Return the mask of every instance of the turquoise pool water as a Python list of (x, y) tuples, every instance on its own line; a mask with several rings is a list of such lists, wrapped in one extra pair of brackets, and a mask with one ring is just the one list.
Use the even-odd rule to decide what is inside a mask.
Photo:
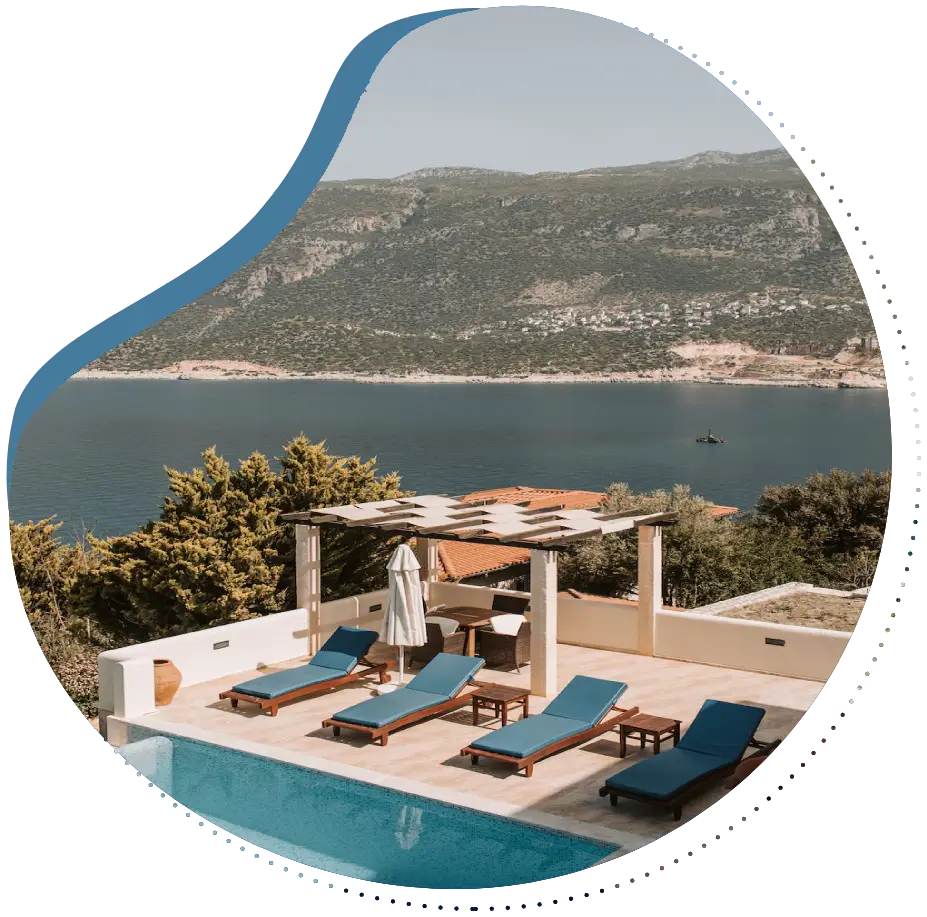
[(195, 813), (251, 843), (295, 861), (349, 877), (403, 886), (434, 888), (476, 888), (520, 884), (568, 874), (590, 866), (616, 849), (611, 846), (352, 780), (216, 746), (131, 727), (129, 743), (118, 750), (127, 761), (163, 791)]

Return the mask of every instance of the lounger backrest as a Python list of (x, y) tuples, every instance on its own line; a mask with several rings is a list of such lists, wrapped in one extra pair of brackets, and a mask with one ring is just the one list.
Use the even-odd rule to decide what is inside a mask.
[(407, 686), (407, 689), (439, 695), (449, 699), (457, 694), (464, 685), (471, 679), (484, 663), (482, 658), (443, 653), (438, 653)]
[(736, 761), (742, 756), (766, 712), (763, 708), (715, 700), (706, 700), (679, 743), (679, 747), (717, 757), (731, 762)]
[(356, 666), (360, 658), (364, 656), (378, 638), (378, 632), (340, 625), (311, 660), (312, 664), (350, 673)]
[(573, 678), (543, 712), (546, 715), (561, 717), (581, 721), (590, 727), (598, 723), (626, 690), (627, 684), (620, 682), (579, 675)]

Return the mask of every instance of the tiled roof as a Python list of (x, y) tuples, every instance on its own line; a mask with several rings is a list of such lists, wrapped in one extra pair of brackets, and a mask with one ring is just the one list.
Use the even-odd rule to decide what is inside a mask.
[[(476, 502), (480, 500), (494, 499), (500, 502), (518, 502), (529, 501), (529, 508), (563, 504), (566, 509), (581, 509), (597, 507), (605, 497), (604, 493), (548, 488), (537, 488), (522, 486), (514, 486), (474, 492), (463, 496), (461, 500)], [(735, 514), (740, 509), (730, 506), (714, 506), (711, 511), (711, 516), (720, 517)]]
[(561, 489), (527, 487), (523, 486), (508, 487), (474, 492), (461, 497), (463, 501), (477, 502), (481, 500), (493, 499), (502, 503), (521, 503), (527, 500), (529, 508), (562, 505), (567, 509), (584, 509), (597, 507), (604, 497), (603, 493)]
[(459, 581), (470, 577), (529, 562), (531, 552), (527, 549), (500, 546), (486, 545), (464, 542), (440, 541), (438, 545), (438, 554), (440, 565), (439, 575), (442, 580)]
[[(460, 581), (472, 577), (529, 562), (531, 553), (528, 549), (441, 540), (438, 547), (440, 569), (439, 574), (442, 580)], [(604, 493), (551, 488), (538, 488), (523, 486), (512, 486), (473, 492), (460, 498), (465, 502), (476, 502), (492, 499), (504, 503), (520, 503), (528, 500), (529, 508), (563, 505), (567, 509), (584, 509), (597, 507), (604, 497)], [(720, 517), (738, 512), (736, 507), (717, 506), (712, 509), (712, 516)]]
[[(470, 577), (529, 562), (531, 553), (528, 549), (448, 541), (440, 541), (438, 549), (441, 579), (458, 581)], [(596, 508), (605, 496), (601, 493), (560, 489), (513, 486), (469, 493), (461, 498), (465, 502), (476, 502), (492, 499), (504, 503), (518, 503), (529, 501), (529, 508), (563, 505), (567, 509)]]
[(712, 507), (711, 514), (714, 517), (721, 517), (735, 514), (739, 512), (739, 508), (728, 506), (716, 506), (718, 505)]

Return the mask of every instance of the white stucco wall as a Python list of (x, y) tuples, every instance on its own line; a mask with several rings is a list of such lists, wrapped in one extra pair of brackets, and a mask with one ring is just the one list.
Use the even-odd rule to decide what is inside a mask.
[[(308, 613), (302, 608), (246, 621), (111, 651), (99, 655), (99, 711), (104, 729), (106, 716), (133, 717), (154, 711), (153, 659), (170, 658), (181, 672), (184, 687), (307, 655), (309, 651)], [(830, 676), (850, 638), (850, 633), (664, 610), (656, 615), (654, 656), (824, 681)], [(557, 642), (623, 652), (640, 652), (637, 607), (559, 596), (558, 605)], [(323, 642), (341, 624), (380, 631), (387, 602), (387, 590), (382, 590), (321, 605), (318, 641)], [(489, 608), (496, 593), (529, 597), (524, 593), (445, 583), (433, 583), (430, 604), (461, 605)], [(767, 639), (785, 641), (783, 645), (768, 644)]]
[[(98, 657), (99, 685), (98, 707), (102, 719), (112, 713), (120, 717), (139, 716), (154, 710), (153, 663), (154, 658), (170, 658), (182, 674), (182, 686), (188, 686), (304, 656), (309, 652), (308, 612), (304, 609), (298, 609), (105, 652)], [(320, 612), (320, 641), (324, 640), (341, 624), (380, 631), (388, 591), (381, 591), (322, 604)], [(371, 612), (378, 604), (381, 609)]]
[[(184, 686), (195, 684), (302, 655), (307, 652), (308, 640), (307, 613), (303, 608), (135, 645), (102, 653), (98, 658), (100, 682), (99, 687), (99, 707), (124, 715), (134, 715), (141, 711), (118, 713), (117, 694), (130, 695), (123, 700), (133, 708), (147, 704), (148, 696), (136, 695), (135, 682), (153, 684), (153, 659), (159, 658), (171, 659), (181, 672)], [(151, 687), (151, 704), (153, 708), (153, 687)]]
[(619, 651), (639, 652), (639, 612), (637, 607), (610, 602), (561, 597), (558, 602), (558, 639), (562, 643)]
[[(723, 666), (773, 674), (786, 675), (824, 681), (830, 676), (851, 637), (851, 633), (806, 627), (770, 623), (664, 610), (657, 614), (655, 655), (663, 657)], [(784, 641), (784, 645), (768, 644), (767, 639)]]

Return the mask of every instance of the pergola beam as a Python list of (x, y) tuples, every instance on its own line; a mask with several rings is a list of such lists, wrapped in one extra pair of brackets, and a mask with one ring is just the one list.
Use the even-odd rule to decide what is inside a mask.
[(300, 606), (308, 609), (310, 635), (317, 640), (321, 600), (320, 589), (319, 529), (328, 528), (414, 538), (426, 589), (437, 577), (438, 563), (437, 544), (441, 540), (528, 549), (531, 553), (531, 693), (549, 698), (557, 692), (557, 553), (580, 541), (613, 533), (637, 531), (638, 536), (639, 652), (653, 654), (655, 618), (662, 605), (662, 576), (661, 529), (678, 521), (676, 512), (643, 513), (633, 510), (610, 512), (567, 508), (563, 505), (530, 508), (527, 503), (499, 503), (493, 499), (476, 503), (435, 495), (324, 508), (284, 514), (281, 519), (297, 524), (297, 592)]
[(350, 528), (361, 527), (390, 525), (399, 522), (406, 522), (421, 517), (414, 512), (408, 509), (404, 509), (400, 511), (391, 511), (386, 518), (379, 516), (345, 520), (344, 525)]
[(324, 528), (330, 528), (363, 532), (376, 532), (386, 535), (412, 537), (421, 536), (429, 539), (484, 544), (495, 546), (516, 547), (530, 549), (542, 547), (546, 550), (563, 550), (563, 548), (549, 546), (541, 542), (537, 542), (501, 539), (497, 536), (479, 535), (466, 537), (453, 531), (433, 530), (418, 527), (373, 525), (348, 527), (342, 523), (316, 521), (311, 524)]
[(482, 527), (483, 523), (480, 517), (462, 519), (449, 523), (438, 525), (427, 525), (418, 527), (418, 531), (429, 536), (433, 535), (448, 534), (455, 532), (457, 530), (477, 529)]
[[(573, 540), (573, 533), (591, 537), (645, 525), (670, 524), (678, 520), (676, 512), (644, 513), (634, 510), (603, 512), (592, 510), (566, 510), (564, 506), (528, 507), (522, 504), (499, 504), (435, 503), (436, 497), (420, 497), (345, 506), (321, 508), (307, 511), (283, 514), (281, 518), (285, 521), (303, 524), (402, 532), (417, 531), (426, 535), (450, 533), (470, 528), (496, 543), (512, 543), (535, 536), (539, 527), (555, 531), (556, 527), (562, 528), (564, 536)], [(512, 527), (520, 521), (524, 521), (524, 528)]]

